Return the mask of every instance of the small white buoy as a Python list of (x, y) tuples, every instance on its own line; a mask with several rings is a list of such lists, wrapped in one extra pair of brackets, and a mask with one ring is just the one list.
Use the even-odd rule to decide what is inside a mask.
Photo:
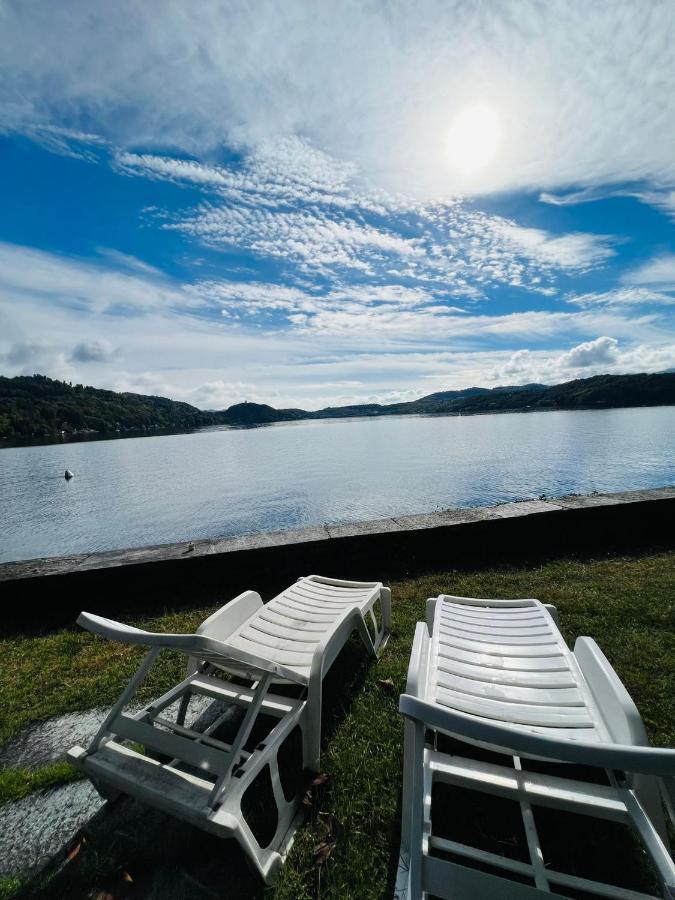
[(74, 477), (73, 472), (68, 469), (65, 470), (65, 474), (64, 476), (66, 480), (70, 480)]

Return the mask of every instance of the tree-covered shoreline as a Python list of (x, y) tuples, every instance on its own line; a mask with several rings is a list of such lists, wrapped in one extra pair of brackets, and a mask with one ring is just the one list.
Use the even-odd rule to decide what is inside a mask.
[(104, 434), (135, 434), (160, 431), (178, 431), (211, 426), (247, 427), (280, 422), (313, 419), (399, 415), (457, 415), (573, 409), (598, 409), (666, 405), (675, 405), (675, 373), (602, 375), (551, 386), (536, 384), (439, 392), (409, 402), (390, 404), (359, 404), (308, 411), (300, 409), (276, 409), (265, 404), (240, 403), (220, 411), (205, 411), (185, 403), (158, 396), (122, 393), (52, 379), (43, 375), (0, 377), (0, 439), (23, 440)]

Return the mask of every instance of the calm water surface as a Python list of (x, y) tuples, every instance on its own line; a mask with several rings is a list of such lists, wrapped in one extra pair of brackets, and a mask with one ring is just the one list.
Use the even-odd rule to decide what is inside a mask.
[[(0, 560), (5, 561), (316, 525), (431, 511), (443, 508), (482, 505), (529, 497), (653, 487), (675, 483), (675, 406), (643, 409), (505, 414), (467, 417), (409, 417), (302, 422), (248, 430), (220, 430), (132, 439), (1, 449), (0, 454)], [(76, 474), (70, 483), (62, 475), (67, 467)]]

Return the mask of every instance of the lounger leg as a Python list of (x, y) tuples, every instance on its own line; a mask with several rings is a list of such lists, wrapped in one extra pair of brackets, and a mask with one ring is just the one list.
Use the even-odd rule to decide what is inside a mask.
[(404, 744), (403, 765), (402, 808), (401, 853), (408, 861), (410, 856), (410, 837), (414, 782), (414, 768), (415, 762), (414, 755), (414, 723), (407, 719), (404, 722)]
[(382, 650), (387, 641), (391, 631), (391, 590), (387, 587), (383, 586), (380, 591), (380, 602), (382, 625), (381, 630), (376, 640), (375, 649), (378, 654)]
[(154, 663), (159, 653), (161, 648), (157, 647), (153, 647), (146, 655), (138, 669), (121, 695), (117, 702), (112, 708), (104, 720), (87, 750), (87, 754), (93, 753), (97, 749), (102, 739), (108, 731), (108, 727), (114, 720), (120, 712), (133, 696)]
[(322, 678), (315, 678), (310, 681), (308, 690), (307, 711), (307, 733), (306, 737), (307, 757), (306, 764), (308, 769), (318, 774), (319, 768), (321, 737), (322, 697)]
[(355, 617), (355, 626), (369, 653), (372, 657), (377, 657), (376, 645), (374, 644), (365, 621), (360, 614)]
[(422, 896), (423, 881), (422, 876), (424, 804), (425, 777), (424, 766), (424, 725), (416, 720), (406, 732), (410, 749), (408, 760), (411, 769), (403, 775), (408, 778), (408, 808), (403, 808), (404, 826), (401, 837), (405, 834), (409, 859), (409, 900), (419, 900)]
[(227, 769), (215, 784), (208, 801), (209, 806), (215, 808), (229, 784), (232, 777), (233, 768), (238, 764), (240, 753), (249, 736), (260, 710), (272, 678), (271, 673), (264, 673), (256, 688), (254, 698), (247, 711), (229, 751), (229, 764)]

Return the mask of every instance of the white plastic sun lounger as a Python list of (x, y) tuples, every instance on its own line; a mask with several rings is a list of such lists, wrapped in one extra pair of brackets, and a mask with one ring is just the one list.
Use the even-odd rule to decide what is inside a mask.
[[(302, 772), (318, 771), (320, 749), (322, 679), (355, 629), (373, 656), (385, 646), (390, 628), (390, 591), (380, 583), (344, 581), (312, 575), (299, 580), (265, 605), (253, 590), (242, 594), (205, 620), (194, 635), (151, 633), (83, 612), (77, 622), (89, 631), (115, 640), (149, 647), (147, 655), (87, 749), (75, 745), (67, 758), (87, 775), (105, 797), (127, 794), (216, 834), (236, 838), (266, 881), (270, 881), (286, 856), (301, 816)], [(163, 649), (171, 649), (188, 656), (186, 679), (137, 713), (123, 712)], [(271, 791), (263, 816), (272, 826), (270, 840), (259, 841), (246, 816), (247, 790), (260, 788), (263, 779)], [(197, 730), (185, 721), (194, 698), (221, 701), (208, 727)], [(222, 740), (218, 734), (229, 722), (234, 735)], [(223, 672), (237, 677), (225, 681)], [(378, 604), (380, 624), (374, 615)]]
[[(400, 710), (405, 718), (405, 735), (402, 838), (396, 897), (409, 900), (430, 896), (461, 900), (545, 898), (570, 893), (626, 900), (655, 896), (675, 897), (675, 868), (668, 851), (662, 799), (672, 819), (675, 750), (650, 748), (641, 718), (628, 693), (593, 639), (580, 636), (571, 653), (556, 626), (557, 611), (534, 600), (482, 600), (441, 595), (427, 603), (427, 622), (417, 625), (405, 692), (400, 699)], [(549, 868), (537, 828), (540, 806), (630, 826), (651, 861), (661, 893), (648, 894), (563, 872)], [(523, 829), (523, 862), (455, 839), (471, 815), (471, 805), (450, 831), (442, 827), (450, 815), (446, 804), (435, 811), (433, 797), (464, 789), (518, 802)], [(579, 768), (563, 764), (579, 764), (605, 770), (605, 785), (578, 780)], [(485, 750), (507, 755), (495, 760)]]

